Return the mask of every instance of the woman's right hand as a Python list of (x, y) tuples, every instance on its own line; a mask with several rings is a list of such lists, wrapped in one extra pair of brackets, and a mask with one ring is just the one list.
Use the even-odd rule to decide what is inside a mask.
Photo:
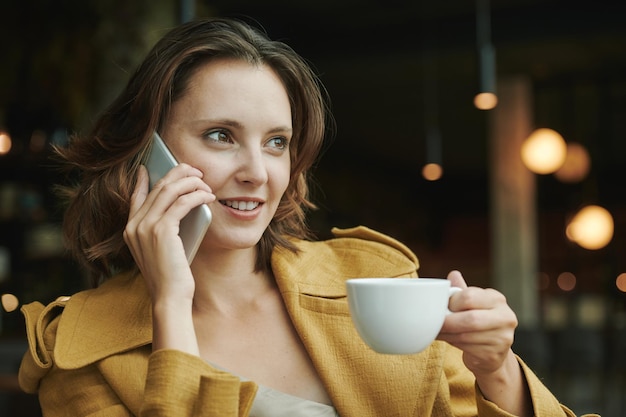
[(153, 190), (149, 191), (149, 177), (145, 166), (140, 167), (136, 185), (131, 198), (128, 222), (124, 231), (124, 239), (146, 281), (153, 303), (158, 300), (173, 299), (178, 300), (182, 298), (192, 301), (195, 286), (179, 234), (180, 221), (192, 209), (204, 203), (211, 203), (216, 199), (210, 188), (202, 179), (202, 171), (186, 164), (178, 164), (154, 185)]

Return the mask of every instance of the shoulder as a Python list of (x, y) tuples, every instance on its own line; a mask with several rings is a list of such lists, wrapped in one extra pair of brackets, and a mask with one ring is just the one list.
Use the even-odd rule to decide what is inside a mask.
[(284, 280), (303, 285), (330, 285), (334, 282), (343, 289), (345, 279), (360, 277), (389, 277), (416, 276), (419, 265), (418, 258), (406, 245), (391, 237), (363, 226), (347, 229), (332, 228), (333, 238), (321, 241), (310, 241), (298, 240), (294, 242), (298, 249), (298, 254), (282, 248), (275, 251), (272, 257), (272, 267), (279, 284)]
[(61, 297), (46, 306), (37, 301), (23, 306), (21, 310), (25, 318), (29, 349), (24, 357), (20, 371), (20, 382), (23, 388), (30, 392), (38, 385), (39, 380), (54, 366), (65, 369), (75, 369), (88, 365), (106, 357), (149, 343), (151, 339), (150, 314), (150, 307), (141, 276), (126, 274), (112, 278), (97, 288), (83, 291), (69, 297)]

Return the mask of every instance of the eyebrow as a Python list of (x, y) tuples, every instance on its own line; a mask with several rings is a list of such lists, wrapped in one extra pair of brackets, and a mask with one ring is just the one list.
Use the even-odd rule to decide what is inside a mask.
[[(221, 124), (232, 127), (238, 129), (242, 129), (243, 125), (239, 122), (235, 120), (229, 119), (209, 119), (202, 121), (207, 121), (213, 123)], [(282, 126), (277, 126), (269, 130), (267, 133), (271, 134), (276, 133), (293, 132), (293, 128), (286, 125), (280, 125)]]

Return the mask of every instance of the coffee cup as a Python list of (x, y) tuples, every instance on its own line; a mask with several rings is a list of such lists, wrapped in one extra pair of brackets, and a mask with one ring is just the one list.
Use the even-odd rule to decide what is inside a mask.
[(352, 320), (359, 335), (368, 346), (378, 353), (391, 354), (411, 354), (421, 352), (433, 342), (441, 330), (446, 316), (449, 312), (448, 308), (449, 298), (461, 288), (451, 287), (450, 280), (437, 278), (356, 278), (346, 280), (346, 285), (349, 308)]

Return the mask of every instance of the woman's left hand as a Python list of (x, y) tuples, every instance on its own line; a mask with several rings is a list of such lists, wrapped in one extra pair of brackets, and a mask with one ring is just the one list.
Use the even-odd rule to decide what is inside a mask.
[(518, 323), (515, 313), (509, 306), (504, 295), (496, 290), (473, 287), (468, 287), (460, 272), (454, 270), (447, 275), (452, 285), (463, 289), (450, 297), (449, 308), (451, 312), (446, 318), (438, 339), (446, 341), (463, 351), (463, 360), (466, 367), (475, 375), (477, 383), (484, 397), (513, 415), (524, 416), (532, 415), (532, 405), (526, 381), (520, 366), (511, 348), (514, 338), (514, 333)]
[(464, 279), (459, 271), (453, 271), (447, 274), (452, 286), (464, 289), (450, 298), (449, 308), (452, 313), (447, 316), (438, 339), (444, 340), (464, 351), (463, 359), (466, 367), (476, 375), (489, 374), (497, 370), (502, 366), (510, 352), (514, 337), (514, 332), (518, 322), (515, 314), (508, 305), (504, 295), (493, 289), (486, 289), (475, 287), (468, 287)]

